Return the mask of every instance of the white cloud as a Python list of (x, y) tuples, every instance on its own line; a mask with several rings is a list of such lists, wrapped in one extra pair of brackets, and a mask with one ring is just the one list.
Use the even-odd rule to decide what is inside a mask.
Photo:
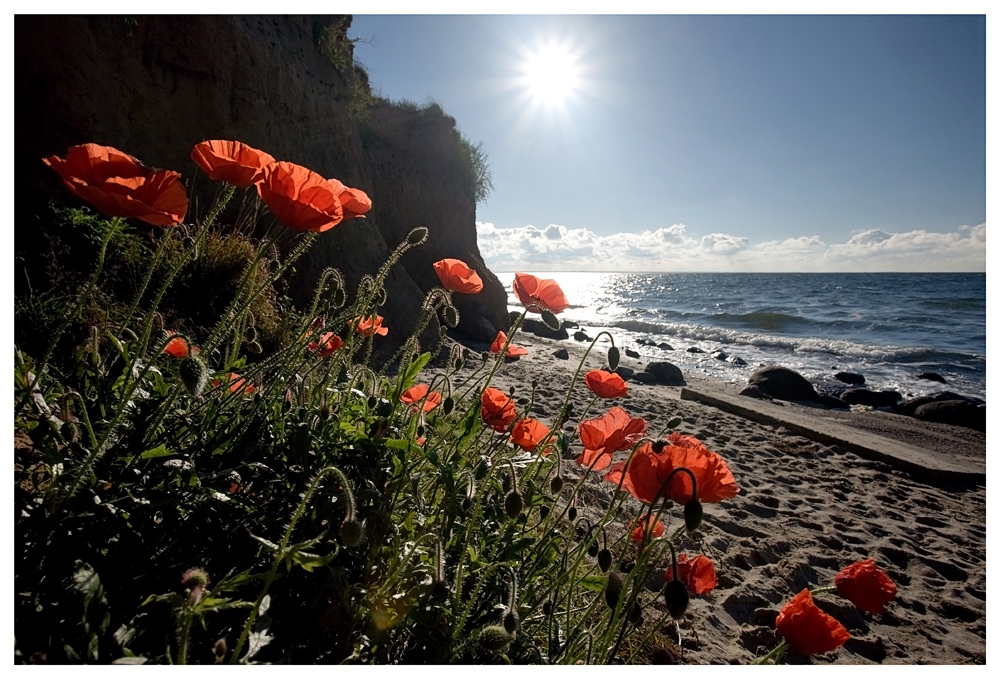
[(698, 236), (682, 223), (640, 232), (624, 232), (602, 236), (588, 230), (552, 224), (540, 229), (532, 225), (502, 230), (491, 223), (477, 223), (480, 251), (491, 270), (502, 271), (522, 269), (552, 271), (757, 271), (768, 272), (803, 271), (985, 271), (986, 225), (962, 226), (950, 232), (930, 232), (925, 230), (891, 233), (876, 229), (855, 232), (843, 243), (826, 243), (817, 235), (807, 235), (754, 244), (749, 238), (733, 234), (716, 232)]

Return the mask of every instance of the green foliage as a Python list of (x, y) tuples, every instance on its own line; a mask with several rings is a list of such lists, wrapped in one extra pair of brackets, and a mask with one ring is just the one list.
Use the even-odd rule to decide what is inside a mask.
[(476, 203), (484, 202), (493, 190), (492, 176), (488, 164), (488, 158), (483, 148), (482, 142), (474, 144), (463, 136), (459, 134), (459, 143), (463, 158), (471, 178), (474, 189), (474, 198)]
[[(15, 349), (15, 651), (18, 661), (146, 663), (561, 663), (626, 661), (639, 648), (640, 590), (685, 526), (637, 551), (626, 534), (608, 537), (608, 525), (620, 519), (625, 499), (620, 493), (594, 525), (575, 517), (575, 498), (588, 476), (565, 484), (558, 468), (570, 444), (554, 431), (558, 452), (547, 457), (522, 452), (482, 420), (480, 395), (504, 362), (501, 355), (459, 372), (469, 352), (422, 350), (416, 339), (431, 318), (452, 306), (450, 293), (436, 288), (425, 300), (413, 335), (402, 343), (394, 376), (368, 361), (377, 338), (356, 332), (356, 319), (378, 313), (390, 269), (408, 249), (424, 243), (426, 230), (409, 233), (376, 275), (364, 278), (349, 307), (328, 302), (321, 282), (308, 315), (286, 314), (276, 300), (273, 285), (314, 240), (305, 234), (284, 258), (270, 257), (275, 239), (261, 245), (223, 227), (178, 227), (148, 241), (122, 222), (63, 212), (89, 253), (110, 253), (74, 298), (101, 301), (106, 318), (72, 341), (81, 349), (49, 362), (60, 335), (77, 327), (59, 319), (51, 293), (32, 295), (21, 304), (22, 316), (53, 330), (45, 359), (38, 345)], [(425, 411), (402, 401), (404, 391), (421, 382), (446, 393), (441, 406)], [(176, 358), (163, 352), (171, 335), (162, 330), (184, 330), (198, 357)], [(288, 340), (264, 355), (250, 351), (249, 329), (257, 336), (283, 331)], [(328, 332), (340, 335), (345, 345), (326, 357), (309, 345)], [(615, 577), (613, 599), (606, 594), (607, 570)], [(81, 304), (63, 315), (73, 320)]]

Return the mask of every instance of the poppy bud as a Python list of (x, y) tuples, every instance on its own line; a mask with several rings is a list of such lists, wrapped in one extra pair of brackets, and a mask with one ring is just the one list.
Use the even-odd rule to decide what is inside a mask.
[(486, 475), (488, 471), (489, 467), (487, 460), (481, 458), (474, 470), (474, 476), (476, 480), (482, 480)]
[(617, 572), (609, 572), (604, 591), (605, 601), (612, 610), (615, 609), (620, 598), (624, 583), (622, 576)]
[(689, 596), (686, 585), (680, 579), (673, 579), (667, 583), (664, 591), (664, 595), (668, 611), (673, 619), (681, 619), (686, 611), (689, 601)]
[(547, 309), (541, 309), (541, 316), (543, 323), (553, 331), (557, 331), (561, 328), (561, 324), (559, 320), (553, 312)]
[(462, 499), (461, 505), (460, 505), (463, 512), (467, 512), (471, 510), (472, 504), (472, 499), (467, 496)]
[(461, 370), (464, 364), (464, 363), (463, 359), (459, 357), (455, 359), (454, 364), (455, 370)]
[(248, 343), (247, 348), (248, 353), (252, 354), (257, 355), (261, 354), (263, 350), (261, 344), (256, 340)]
[(443, 413), (446, 415), (451, 413), (454, 408), (455, 402), (453, 398), (450, 396), (445, 398), (442, 405)]
[(517, 491), (511, 491), (505, 496), (504, 503), (504, 509), (505, 513), (509, 519), (516, 519), (521, 512), (524, 505), (522, 496)]
[(247, 327), (245, 334), (245, 341), (250, 344), (257, 342), (258, 338), (258, 332), (255, 326), (251, 326)]
[(613, 557), (611, 551), (605, 547), (600, 550), (598, 554), (598, 564), (602, 572), (607, 572), (611, 565)]
[(547, 517), (550, 512), (550, 508), (546, 505), (542, 505), (539, 509), (539, 516), (543, 519)]
[(489, 361), (491, 357), (491, 353), (487, 351), (485, 351), (481, 353), (481, 359), (485, 362)]
[(80, 427), (74, 422), (65, 422), (62, 426), (60, 430), (61, 433), (65, 439), (70, 442), (78, 442), (80, 439)]
[(612, 372), (616, 370), (619, 364), (620, 358), (620, 350), (616, 347), (612, 346), (608, 351), (607, 359), (609, 367)]
[(220, 663), (222, 662), (227, 651), (227, 645), (225, 637), (218, 640), (213, 646), (213, 653), (215, 657), (215, 662)]
[(367, 405), (368, 409), (373, 409), (376, 405), (378, 402), (378, 398), (373, 395), (374, 396), (370, 396), (367, 400)]
[(684, 514), (685, 526), (688, 532), (693, 532), (699, 527), (703, 517), (703, 511), (702, 504), (695, 497), (684, 504)]
[(561, 490), (564, 484), (562, 477), (557, 475), (550, 480), (550, 489), (553, 494), (558, 494)]
[(508, 608), (503, 617), (503, 627), (509, 634), (513, 635), (519, 627), (519, 617), (516, 611)]
[(375, 410), (377, 415), (381, 417), (387, 417), (392, 414), (393, 408), (393, 404), (386, 399), (378, 399), (377, 405)]
[(576, 520), (577, 515), (577, 511), (576, 507), (570, 507), (568, 511), (568, 517), (571, 522)]
[(669, 429), (674, 429), (681, 424), (683, 418), (676, 416), (669, 420), (666, 426)]
[(340, 538), (344, 545), (348, 547), (354, 547), (360, 544), (363, 534), (363, 528), (360, 522), (353, 517), (345, 520), (341, 525), (340, 530)]
[(208, 377), (208, 369), (203, 360), (197, 355), (191, 354), (180, 362), (178, 368), (178, 372), (182, 385), (189, 395), (196, 398), (204, 390)]
[(457, 327), (459, 320), (459, 315), (457, 309), (452, 306), (445, 307), (444, 313), (446, 325), (451, 328)]
[(332, 298), (332, 304), (334, 308), (340, 308), (345, 304), (346, 300), (346, 292), (341, 288), (337, 288), (333, 291)]
[(419, 245), (425, 242), (428, 236), (428, 229), (423, 226), (418, 226), (411, 230), (407, 236), (407, 243), (414, 246)]
[(480, 630), (477, 640), (479, 645), (483, 648), (490, 651), (503, 651), (514, 639), (502, 625), (491, 625)]
[(590, 544), (588, 548), (588, 555), (593, 558), (597, 556), (599, 549), (598, 544), (595, 542)]
[(544, 603), (542, 608), (543, 614), (547, 616), (552, 614), (553, 608), (553, 603), (549, 600)]

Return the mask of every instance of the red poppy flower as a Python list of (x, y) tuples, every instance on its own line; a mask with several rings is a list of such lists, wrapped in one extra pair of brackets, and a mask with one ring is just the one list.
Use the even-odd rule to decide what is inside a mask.
[[(515, 423), (511, 433), (511, 442), (528, 452), (534, 452), (543, 439), (549, 435), (550, 429), (540, 422), (531, 418), (524, 418)], [(547, 447), (542, 454), (547, 456), (551, 450)]]
[[(515, 358), (529, 354), (528, 349), (512, 343), (507, 347), (506, 358)], [(490, 347), (490, 352), (496, 354), (500, 352), (507, 340), (506, 334), (501, 330)]]
[(169, 340), (163, 350), (163, 352), (175, 358), (184, 358), (188, 357), (190, 353), (190, 349), (187, 341), (181, 337), (176, 336)]
[(835, 584), (839, 595), (849, 600), (862, 610), (872, 614), (878, 614), (882, 612), (886, 604), (894, 599), (897, 591), (897, 586), (886, 573), (878, 568), (872, 559), (865, 559), (845, 567), (835, 578)]
[(533, 275), (524, 273), (515, 273), (512, 290), (526, 310), (533, 311), (545, 309), (557, 314), (565, 310), (569, 305), (564, 293), (556, 281), (551, 279), (541, 279)]
[(318, 174), (304, 167), (282, 160), (266, 166), (263, 171), (263, 179), (256, 184), (259, 195), (277, 219), (289, 229), (301, 232), (323, 232), (340, 223), (344, 218), (344, 210), (338, 196), (341, 192), (341, 183), (333, 184)]
[(338, 335), (331, 332), (326, 332), (321, 335), (319, 342), (313, 341), (308, 344), (308, 349), (312, 352), (317, 354), (321, 357), (326, 357), (331, 355), (345, 345), (343, 341)]
[(68, 148), (65, 160), (53, 155), (42, 160), (58, 173), (70, 191), (106, 215), (114, 217), (132, 217), (157, 226), (168, 226), (183, 222), (188, 206), (188, 199), (178, 172), (158, 170), (145, 166), (135, 158), (111, 147), (89, 143)]
[(585, 381), (588, 388), (597, 396), (603, 398), (615, 398), (627, 396), (628, 389), (622, 377), (616, 373), (599, 370), (592, 370), (585, 374)]
[[(657, 497), (661, 488), (673, 470), (682, 467), (689, 469), (697, 481), (698, 501), (711, 503), (734, 497), (740, 490), (723, 458), (708, 449), (696, 438), (674, 432), (669, 438), (670, 445), (664, 445), (659, 453), (654, 451), (652, 444), (646, 443), (638, 447), (626, 471), (624, 462), (617, 463), (604, 477), (606, 481), (617, 484), (621, 481), (622, 487), (642, 502), (651, 504)], [(682, 504), (691, 499), (692, 491), (691, 480), (685, 472), (677, 472), (673, 477), (668, 488), (663, 491), (665, 497)]]
[(208, 140), (195, 145), (191, 153), (192, 160), (212, 179), (218, 181), (225, 181), (243, 189), (263, 179), (263, 168), (276, 161), (272, 156), (238, 141), (216, 140)]
[[(636, 520), (636, 524), (634, 529), (631, 534), (631, 538), (637, 543), (641, 543), (648, 526), (654, 519), (653, 515), (647, 514)], [(650, 535), (651, 540), (657, 538), (663, 535), (665, 531), (664, 525), (658, 520), (656, 520)]]
[(577, 464), (599, 471), (607, 467), (611, 462), (613, 453), (630, 447), (646, 433), (648, 423), (643, 419), (630, 417), (622, 408), (612, 407), (608, 412), (598, 418), (581, 422), (578, 428), (579, 435), (584, 448), (583, 454), (576, 459)]
[(455, 259), (443, 259), (433, 263), (433, 267), (443, 287), (448, 290), (468, 294), (479, 293), (483, 288), (483, 284), (479, 275), (461, 260)]
[[(685, 584), (690, 593), (698, 595), (706, 594), (717, 586), (717, 578), (714, 566), (709, 558), (703, 555), (699, 555), (690, 560), (684, 552), (677, 556), (678, 574), (678, 579)], [(664, 579), (668, 582), (673, 579), (673, 567), (668, 565), (664, 573)]]
[(329, 183), (334, 187), (343, 210), (343, 220), (347, 220), (358, 217), (362, 218), (372, 207), (372, 202), (368, 195), (359, 189), (348, 187), (338, 180), (334, 179), (328, 179)]
[(369, 317), (364, 317), (356, 319), (356, 329), (359, 334), (369, 337), (376, 335), (384, 336), (387, 335), (388, 329), (382, 326), (383, 316), (374, 315)]
[(825, 653), (840, 646), (850, 639), (850, 635), (841, 623), (817, 607), (808, 589), (803, 589), (783, 607), (776, 619), (776, 628), (791, 646), (800, 653), (807, 655)]
[(517, 415), (515, 404), (511, 398), (498, 389), (491, 387), (486, 387), (481, 398), (481, 417), (488, 426), (499, 432), (504, 432), (511, 423), (516, 419)]
[(422, 408), (424, 412), (429, 412), (435, 408), (441, 403), (442, 395), (435, 391), (429, 391), (429, 386), (425, 384), (418, 384), (404, 391), (400, 398), (401, 402), (416, 406), (423, 400)]
[(228, 383), (230, 393), (234, 393), (243, 390), (245, 394), (252, 394), (256, 392), (255, 386), (249, 383), (237, 373), (233, 372), (223, 376), (221, 380), (219, 378), (213, 379), (212, 384), (213, 388), (219, 387), (223, 382)]

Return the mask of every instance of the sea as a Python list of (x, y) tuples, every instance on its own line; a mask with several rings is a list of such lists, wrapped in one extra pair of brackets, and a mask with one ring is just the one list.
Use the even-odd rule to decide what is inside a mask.
[[(834, 391), (848, 386), (832, 378), (839, 371), (859, 373), (867, 379), (864, 387), (875, 390), (896, 390), (908, 398), (947, 390), (986, 400), (986, 274), (982, 273), (664, 273), (532, 272), (539, 277), (556, 279), (571, 305), (559, 318), (577, 323), (591, 338), (604, 329), (611, 333), (619, 347), (639, 351), (641, 362), (668, 360), (684, 372), (743, 385), (752, 372), (763, 365), (781, 365), (797, 371), (819, 387)], [(496, 274), (508, 289), (510, 309), (522, 309), (512, 291), (513, 272)], [(710, 355), (718, 350), (747, 362), (743, 367)], [(936, 372), (946, 380), (945, 384), (916, 378), (922, 372)], [(649, 346), (648, 342), (670, 345), (670, 349)]]

